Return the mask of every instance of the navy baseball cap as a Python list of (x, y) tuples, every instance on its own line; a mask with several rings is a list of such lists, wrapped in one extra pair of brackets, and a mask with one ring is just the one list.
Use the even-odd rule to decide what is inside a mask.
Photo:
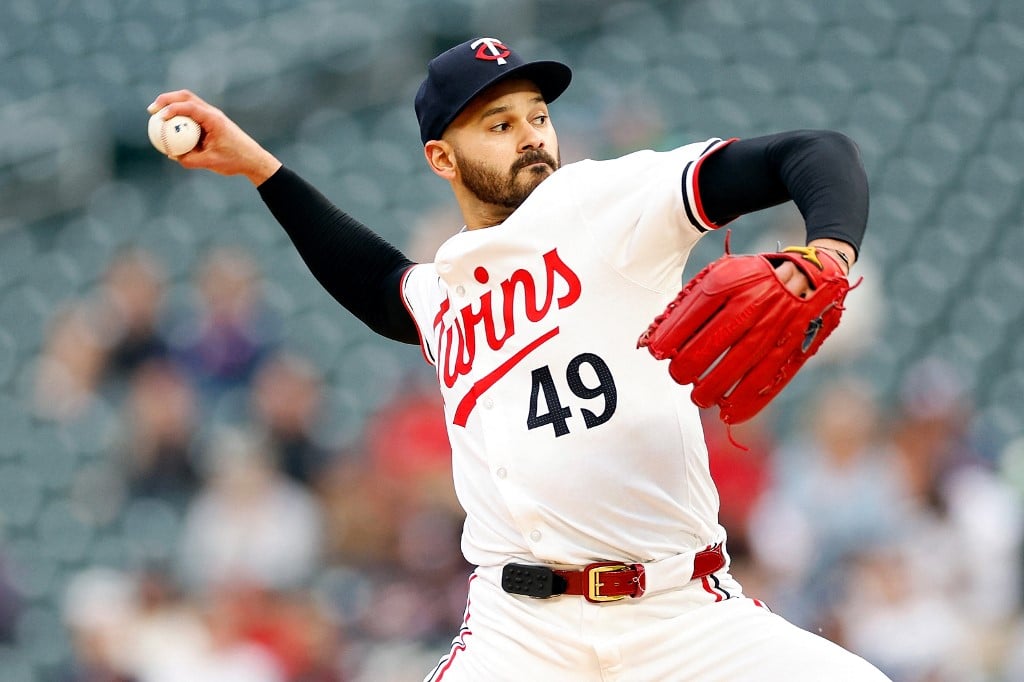
[(524, 78), (536, 84), (547, 103), (553, 102), (568, 87), (572, 76), (571, 68), (557, 61), (539, 61), (527, 62), (498, 39), (483, 37), (465, 42), (442, 53), (429, 62), (425, 79), (419, 88), (415, 100), (415, 107), (423, 143), (440, 138), (446, 129), (471, 100), (491, 85), (510, 77)]

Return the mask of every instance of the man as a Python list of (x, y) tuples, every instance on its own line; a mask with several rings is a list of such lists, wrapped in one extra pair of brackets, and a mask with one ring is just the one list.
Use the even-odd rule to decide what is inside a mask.
[[(474, 566), (464, 626), (427, 680), (658, 680), (884, 680), (884, 676), (863, 660), (773, 614), (759, 601), (746, 598), (730, 573), (698, 411), (664, 369), (636, 346), (637, 337), (676, 294), (687, 255), (702, 234), (750, 211), (793, 199), (806, 218), (808, 242), (853, 264), (867, 219), (867, 184), (856, 147), (841, 134), (805, 131), (739, 141), (713, 139), (666, 152), (641, 151), (619, 159), (562, 165), (548, 107), (569, 85), (571, 70), (560, 62), (526, 62), (498, 39), (480, 38), (455, 47), (432, 60), (415, 102), (427, 164), (450, 183), (466, 226), (440, 247), (434, 263), (416, 264), (334, 206), (215, 109), (187, 91), (162, 94), (149, 110), (196, 118), (206, 135), (200, 148), (178, 159), (183, 166), (248, 176), (324, 287), (371, 328), (395, 340), (421, 344), (424, 356), (437, 370), (452, 449), (456, 491), (466, 511), (463, 552)], [(787, 263), (776, 272), (798, 296), (809, 286), (803, 274)]]

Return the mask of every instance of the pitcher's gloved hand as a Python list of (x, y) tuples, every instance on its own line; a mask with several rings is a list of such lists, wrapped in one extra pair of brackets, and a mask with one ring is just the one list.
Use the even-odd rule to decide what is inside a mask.
[[(708, 265), (692, 279), (640, 337), (637, 347), (646, 347), (657, 360), (669, 359), (669, 375), (679, 384), (693, 384), (692, 401), (703, 408), (719, 405), (721, 419), (728, 424), (741, 423), (756, 415), (785, 386), (839, 324), (845, 298), (851, 287), (837, 257), (830, 250), (799, 246), (787, 247), (780, 252), (749, 255), (731, 255), (726, 239), (726, 254)], [(776, 267), (790, 261), (807, 277), (810, 289), (803, 297), (791, 292), (777, 275)]]

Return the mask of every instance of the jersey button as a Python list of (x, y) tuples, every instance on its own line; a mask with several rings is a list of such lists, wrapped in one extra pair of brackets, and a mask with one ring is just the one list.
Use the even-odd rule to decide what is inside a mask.
[(494, 403), (493, 399), (488, 397), (484, 399), (483, 404), (486, 409), (490, 409), (494, 407)]
[(466, 291), (464, 286), (462, 285), (458, 285), (455, 290), (458, 296), (464, 296)]
[(530, 534), (530, 539), (535, 542), (539, 542), (543, 536), (539, 530), (533, 530)]
[(501, 467), (497, 469), (496, 474), (498, 478), (503, 480), (507, 478), (508, 473), (506, 468)]

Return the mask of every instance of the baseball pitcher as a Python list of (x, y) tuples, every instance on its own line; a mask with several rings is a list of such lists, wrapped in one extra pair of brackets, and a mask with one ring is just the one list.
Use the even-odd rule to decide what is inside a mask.
[[(466, 514), (461, 548), (473, 566), (464, 624), (426, 680), (465, 682), (513, 680), (576, 681), (874, 681), (887, 679), (866, 661), (774, 614), (733, 579), (697, 406), (717, 406), (728, 424), (750, 418), (776, 394), (840, 321), (849, 267), (856, 259), (867, 221), (868, 186), (855, 144), (828, 131), (797, 131), (744, 140), (711, 138), (664, 152), (642, 150), (616, 159), (562, 164), (549, 107), (570, 84), (570, 67), (554, 61), (527, 61), (497, 38), (483, 37), (458, 45), (431, 60), (415, 101), (426, 164), (450, 185), (465, 222), (428, 263), (417, 264), (333, 204), (213, 107), (188, 91), (163, 93), (149, 110), (193, 117), (204, 130), (198, 148), (178, 158), (182, 166), (247, 176), (319, 281), (341, 304), (382, 336), (418, 346), (437, 374), (452, 451), (455, 489)], [(686, 258), (700, 237), (742, 215), (787, 201), (795, 202), (806, 222), (807, 243), (769, 254), (722, 256), (679, 291)]]

